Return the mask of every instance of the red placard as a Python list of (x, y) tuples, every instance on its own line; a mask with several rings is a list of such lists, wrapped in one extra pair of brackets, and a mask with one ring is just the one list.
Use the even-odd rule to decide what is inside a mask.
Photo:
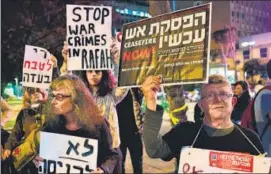
[(229, 153), (217, 152), (211, 151), (209, 157), (209, 164), (210, 166), (224, 169), (234, 170), (246, 172), (253, 172), (253, 156), (251, 155), (242, 154), (234, 153)]

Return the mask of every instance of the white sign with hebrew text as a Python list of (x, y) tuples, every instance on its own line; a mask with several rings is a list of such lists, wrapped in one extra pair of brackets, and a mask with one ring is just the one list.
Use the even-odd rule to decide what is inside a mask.
[(85, 138), (73, 136), (45, 132), (41, 132), (40, 137), (40, 157), (44, 159), (44, 162), (41, 163), (39, 167), (39, 173), (89, 173), (97, 167), (98, 143), (98, 141), (94, 139)]

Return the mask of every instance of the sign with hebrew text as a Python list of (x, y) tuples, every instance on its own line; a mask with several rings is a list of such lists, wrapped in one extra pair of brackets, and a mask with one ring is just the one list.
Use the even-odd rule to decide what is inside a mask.
[(217, 151), (213, 150), (209, 150), (194, 148), (183, 148), (181, 152), (180, 159), (179, 168), (178, 173), (269, 173), (271, 165), (271, 158), (264, 157), (260, 156), (255, 156), (248, 154), (232, 152)]
[(49, 86), (52, 80), (53, 70), (53, 65), (51, 61), (50, 60), (50, 52), (43, 48), (29, 45), (26, 45), (25, 48), (24, 58), (23, 69), (23, 73), (22, 86), (28, 87), (41, 88), (45, 89), (49, 88)]
[(40, 157), (45, 160), (40, 164), (39, 169), (39, 173), (45, 173), (43, 174), (52, 173), (89, 173), (95, 169), (96, 169), (97, 165), (98, 145), (98, 141), (94, 139), (83, 138), (74, 136), (44, 132), (41, 132), (40, 137)]
[(170, 13), (147, 19), (126, 24), (123, 27), (123, 33), (121, 49), (121, 56), (119, 72), (118, 86), (128, 87), (129, 86), (140, 86), (144, 81), (147, 76), (154, 75), (158, 75), (162, 76), (162, 82), (164, 85), (181, 84), (187, 84), (202, 83), (207, 81), (210, 46), (211, 22), (211, 3), (171, 13)]

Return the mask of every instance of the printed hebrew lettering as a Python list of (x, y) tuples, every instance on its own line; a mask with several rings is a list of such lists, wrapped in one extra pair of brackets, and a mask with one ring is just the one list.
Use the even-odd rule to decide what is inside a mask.
[(78, 143), (77, 142), (75, 146), (69, 139), (68, 144), (69, 142), (69, 147), (66, 152), (67, 155), (71, 155), (70, 154), (72, 150), (76, 153), (77, 156), (79, 153), (77, 149), (78, 148), (80, 144)]
[(24, 63), (24, 67), (25, 69), (27, 65), (28, 70), (30, 68), (31, 62), (27, 60), (25, 60)]
[[(79, 170), (80, 172), (80, 174), (83, 174), (84, 172), (83, 173), (84, 169), (82, 167), (78, 166), (73, 166), (73, 168)], [(77, 173), (77, 172), (76, 171), (76, 173)]]
[(32, 65), (31, 69), (37, 70), (37, 62), (35, 61), (33, 61), (31, 62), (33, 66)]
[(39, 70), (44, 70), (45, 64), (46, 63), (39, 62)]
[(84, 157), (91, 155), (93, 152), (93, 146), (88, 143), (89, 140), (87, 138), (84, 143), (84, 147), (88, 149), (88, 151), (83, 153), (82, 154), (83, 158)]
[[(29, 73), (23, 73), (23, 80), (24, 82), (28, 82), (29, 80)], [(27, 81), (26, 79), (27, 77)]]
[(49, 76), (47, 75), (43, 76), (48, 79), (43, 82), (45, 83), (50, 83), (49, 78)]

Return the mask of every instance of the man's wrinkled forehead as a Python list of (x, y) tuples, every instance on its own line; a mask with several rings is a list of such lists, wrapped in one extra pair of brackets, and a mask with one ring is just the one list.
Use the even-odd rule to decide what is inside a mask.
[(232, 89), (230, 84), (226, 83), (220, 83), (216, 84), (207, 84), (203, 85), (203, 87), (201, 89), (201, 93), (202, 97), (203, 95), (208, 93), (210, 92), (221, 91), (225, 92), (232, 93)]

